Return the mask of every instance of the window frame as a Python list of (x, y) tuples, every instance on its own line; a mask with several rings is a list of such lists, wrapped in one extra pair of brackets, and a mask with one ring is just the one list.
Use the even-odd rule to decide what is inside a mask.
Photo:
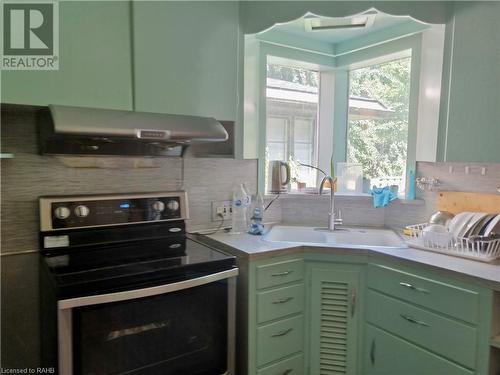
[[(416, 77), (413, 77), (413, 50), (409, 49), (395, 54), (386, 55), (374, 60), (372, 58), (370, 63), (365, 64), (365, 62), (358, 64), (347, 71), (348, 75), (348, 93), (350, 93), (350, 73), (355, 70), (381, 65), (401, 59), (410, 58), (410, 91), (408, 99), (409, 109), (407, 123), (408, 121), (408, 130), (407, 147), (406, 162), (404, 178), (406, 180), (409, 171), (412, 166), (417, 164), (409, 162), (409, 158), (408, 149), (411, 143), (415, 143), (410, 138), (410, 121), (412, 86), (413, 82), (411, 81)], [(349, 132), (349, 104), (347, 110), (346, 143), (346, 162), (347, 160), (347, 151)], [(399, 191), (400, 194), (405, 193), (405, 189), (407, 181), (403, 181), (405, 182), (403, 186), (399, 186), (400, 190)]]
[[(307, 51), (302, 51), (287, 47), (274, 45), (260, 40), (259, 47), (258, 92), (262, 93), (258, 99), (258, 121), (259, 125), (258, 138), (258, 157), (260, 162), (258, 164), (258, 191), (266, 194), (266, 186), (265, 186), (267, 166), (266, 167), (267, 125), (267, 96), (266, 92), (267, 86), (267, 64), (270, 62), (300, 68), (316, 70), (320, 73), (320, 80), (322, 71), (333, 70), (333, 59), (327, 56)], [(317, 139), (319, 139), (320, 130), (323, 125), (320, 112), (318, 115), (318, 122)], [(316, 146), (317, 150), (318, 158), (321, 153), (317, 142)], [(321, 102), (322, 86), (321, 81), (319, 94)], [(318, 103), (321, 112), (321, 103)], [(321, 178), (318, 175), (317, 179)]]
[[(374, 64), (378, 61), (389, 60), (406, 51), (411, 50), (411, 74), (408, 128), (407, 163), (406, 172), (416, 169), (417, 142), (421, 142), (417, 137), (417, 124), (420, 129), (424, 124), (418, 123), (419, 113), (423, 109), (429, 107), (431, 100), (425, 98), (420, 91), (420, 81), (425, 79), (426, 71), (421, 69), (422, 47), (423, 31), (417, 33), (358, 49), (353, 49), (348, 53), (336, 56), (332, 53), (318, 52), (271, 42), (255, 37), (254, 55), (255, 67), (254, 75), (255, 89), (252, 88), (256, 96), (253, 108), (249, 112), (252, 120), (249, 131), (255, 123), (257, 135), (256, 151), (259, 159), (258, 168), (258, 190), (264, 194), (266, 188), (264, 184), (267, 167), (264, 162), (266, 145), (266, 94), (267, 62), (269, 57), (280, 59), (296, 61), (302, 67), (315, 69), (320, 71), (320, 108), (318, 134), (318, 160), (319, 167), (330, 173), (330, 163), (345, 162), (346, 158), (349, 89), (348, 72), (353, 67), (361, 67)], [(436, 64), (442, 64), (442, 56), (438, 56), (435, 60)], [(245, 132), (247, 132), (247, 113), (245, 109)], [(429, 155), (427, 161), (435, 160), (435, 155)], [(328, 85), (323, 84), (323, 77), (328, 78)], [(325, 103), (331, 103), (331, 108), (326, 108)], [(328, 92), (323, 90), (334, 87)], [(437, 141), (437, 127), (435, 131)]]
[[(311, 118), (306, 116), (290, 112), (289, 116), (282, 114), (268, 114), (268, 104), (267, 89), (269, 88), (266, 80), (266, 123), (265, 127), (266, 135), (266, 147), (274, 141), (267, 139), (268, 124), (267, 122), (268, 118), (282, 118), (286, 120), (286, 134), (285, 161), (295, 154), (295, 148), (296, 144), (310, 145), (312, 148), (310, 158), (315, 161), (318, 160), (319, 155), (318, 142), (320, 107), (320, 102), (318, 99), (316, 116), (311, 122)], [(297, 142), (295, 137), (297, 121), (301, 121), (301, 120), (310, 124), (313, 128), (312, 137), (310, 142)], [(306, 67), (301, 65), (300, 62), (294, 61), (280, 61), (279, 64), (274, 61), (269, 61), (275, 58), (273, 55), (272, 57), (268, 58), (266, 64), (266, 71), (268, 65), (272, 64), (303, 69), (306, 70), (317, 71), (319, 78), (321, 77), (321, 72), (308, 66)], [(321, 87), (319, 81), (318, 90), (318, 98), (319, 100)], [(318, 177), (316, 174), (316, 180), (314, 188), (315, 189), (318, 183)], [(308, 164), (316, 164), (316, 162), (307, 161)], [(266, 162), (273, 159), (266, 160)], [(291, 191), (296, 192), (296, 190)]]

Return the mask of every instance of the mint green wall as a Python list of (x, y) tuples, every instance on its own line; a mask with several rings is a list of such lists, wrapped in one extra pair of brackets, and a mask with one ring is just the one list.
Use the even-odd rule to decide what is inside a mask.
[(438, 147), (438, 158), (443, 161), (458, 162), (500, 162), (500, 21), (500, 2), (456, 2), (454, 8), (454, 19), (447, 24), (447, 37), (446, 42), (448, 59), (444, 69), (445, 74), (442, 87), (449, 93), (441, 103), (440, 129)]
[(60, 69), (56, 71), (1, 71), (1, 100), (5, 103), (44, 105), (53, 103), (71, 105), (124, 109), (132, 109), (130, 37), (130, 4), (125, 1), (101, 1), (97, 2), (77, 1), (61, 1), (59, 5), (60, 19)]
[(238, 72), (239, 8), (238, 2), (171, 2), (139, 1), (133, 3), (134, 89), (135, 109), (139, 111), (167, 112), (181, 114), (212, 116), (220, 120), (236, 120), (238, 88), (237, 82)]

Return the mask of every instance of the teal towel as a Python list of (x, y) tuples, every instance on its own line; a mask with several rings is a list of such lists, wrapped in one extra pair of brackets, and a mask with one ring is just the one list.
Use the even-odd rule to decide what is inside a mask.
[(389, 203), (397, 198), (396, 194), (393, 193), (387, 185), (386, 187), (382, 188), (375, 188), (371, 190), (371, 194), (373, 197), (373, 203), (375, 208), (384, 207), (388, 205)]

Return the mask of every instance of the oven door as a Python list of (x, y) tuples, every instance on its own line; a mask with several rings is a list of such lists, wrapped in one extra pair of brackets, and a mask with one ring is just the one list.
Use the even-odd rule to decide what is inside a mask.
[(97, 375), (106, 374), (157, 375), (199, 375), (234, 374), (235, 285), (238, 268), (193, 279), (147, 288), (58, 301), (58, 322), (59, 374)]

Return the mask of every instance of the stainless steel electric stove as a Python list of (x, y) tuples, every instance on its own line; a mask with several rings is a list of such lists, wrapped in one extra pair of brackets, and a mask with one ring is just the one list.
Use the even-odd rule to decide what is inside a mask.
[(188, 217), (187, 197), (185, 192), (81, 196), (40, 197), (41, 292), (42, 300), (43, 358), (46, 366), (55, 366), (60, 374), (162, 374), (216, 375), (234, 373), (234, 338), (235, 282), (238, 273), (234, 257), (199, 242), (186, 233), (185, 221)]

